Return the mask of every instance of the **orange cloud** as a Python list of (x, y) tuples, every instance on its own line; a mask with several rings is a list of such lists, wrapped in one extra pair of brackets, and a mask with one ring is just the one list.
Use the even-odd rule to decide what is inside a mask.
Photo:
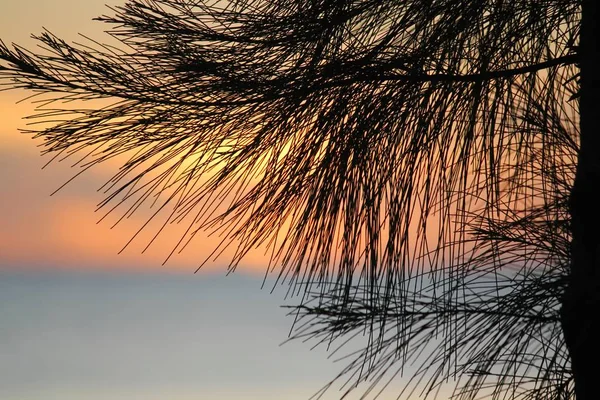
[[(150, 213), (146, 210), (125, 220), (114, 229), (109, 228), (121, 214), (117, 213), (102, 223), (96, 224), (105, 211), (93, 212), (104, 196), (96, 190), (109, 179), (115, 171), (114, 164), (100, 165), (76, 179), (54, 196), (49, 195), (79, 171), (66, 163), (54, 163), (44, 170), (40, 169), (49, 159), (39, 156), (38, 142), (18, 133), (15, 128), (3, 118), (0, 131), (0, 222), (0, 267), (14, 269), (44, 268), (134, 270), (161, 270), (191, 273), (208, 257), (220, 241), (220, 237), (198, 234), (194, 241), (180, 254), (175, 254), (165, 266), (161, 265), (174, 247), (186, 228), (185, 224), (171, 226), (142, 254), (143, 250), (160, 227), (160, 218), (139, 236), (122, 254), (117, 254), (145, 222)], [(245, 258), (242, 270), (263, 274), (268, 261), (259, 250)], [(217, 262), (209, 262), (202, 271), (224, 271), (235, 249), (231, 249), (222, 255)], [(1, 116), (13, 117), (2, 112)]]

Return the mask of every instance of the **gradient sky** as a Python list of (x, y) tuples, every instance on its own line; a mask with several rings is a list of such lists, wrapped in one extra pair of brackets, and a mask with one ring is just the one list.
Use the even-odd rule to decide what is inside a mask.
[[(110, 218), (97, 225), (104, 211), (95, 212), (97, 204), (103, 200), (103, 194), (97, 191), (117, 170), (119, 163), (111, 162), (97, 166), (81, 176), (50, 198), (52, 193), (80, 170), (70, 167), (75, 158), (53, 163), (42, 170), (50, 157), (40, 157), (39, 142), (17, 131), (31, 121), (22, 119), (33, 112), (33, 104), (26, 102), (14, 104), (28, 95), (23, 91), (0, 92), (0, 221), (0, 268), (11, 268), (43, 270), (60, 268), (64, 269), (164, 270), (183, 272), (194, 271), (218, 243), (218, 238), (200, 235), (183, 253), (174, 256), (165, 267), (161, 265), (183, 232), (186, 225), (173, 226), (153, 244), (145, 254), (141, 253), (156, 230), (152, 225), (121, 254), (117, 254), (146, 220), (144, 215), (135, 215), (113, 229)], [(68, 40), (78, 40), (77, 33), (110, 40), (103, 32), (104, 24), (91, 20), (95, 16), (112, 12), (103, 5), (117, 5), (122, 1), (91, 0), (15, 1), (4, 0), (0, 17), (0, 37), (6, 43), (14, 42), (32, 47), (36, 43), (29, 37), (33, 33), (39, 33), (45, 28)], [(263, 252), (256, 251), (248, 256), (244, 265), (246, 271), (263, 272), (266, 259)], [(222, 262), (207, 264), (207, 269), (221, 269), (231, 251), (223, 255)]]
[[(103, 214), (93, 212), (103, 197), (97, 190), (116, 170), (117, 164), (101, 165), (80, 177), (53, 196), (53, 192), (77, 172), (66, 162), (53, 164), (42, 170), (49, 158), (40, 156), (37, 142), (17, 131), (28, 122), (21, 118), (33, 112), (31, 103), (14, 103), (26, 96), (25, 91), (0, 92), (0, 398), (10, 400), (118, 400), (145, 399), (187, 400), (194, 399), (221, 400), (305, 400), (334, 376), (342, 365), (327, 360), (324, 350), (309, 351), (310, 344), (294, 343), (278, 347), (287, 336), (291, 323), (279, 306), (283, 301), (284, 287), (272, 294), (260, 289), (266, 259), (260, 251), (250, 255), (235, 276), (224, 278), (226, 255), (195, 276), (193, 272), (218, 241), (214, 238), (200, 237), (182, 254), (174, 258), (165, 266), (160, 265), (179, 237), (177, 228), (165, 235), (144, 254), (140, 254), (150, 236), (144, 236), (122, 254), (117, 254), (145, 220), (143, 216), (135, 217), (114, 229), (107, 223), (96, 224)], [(31, 47), (34, 43), (28, 36), (45, 28), (66, 39), (75, 39), (78, 32), (97, 38), (101, 38), (102, 24), (90, 19), (108, 11), (103, 4), (115, 5), (123, 2), (115, 0), (1, 0), (0, 37), (5, 43), (15, 42)], [(324, 400), (339, 399), (334, 389)]]

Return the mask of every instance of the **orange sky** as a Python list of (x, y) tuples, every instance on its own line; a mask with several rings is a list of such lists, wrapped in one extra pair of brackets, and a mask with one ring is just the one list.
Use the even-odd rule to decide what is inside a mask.
[[(14, 104), (28, 94), (23, 91), (0, 92), (0, 222), (0, 268), (24, 270), (35, 269), (58, 269), (165, 270), (192, 273), (219, 242), (219, 238), (199, 237), (181, 254), (175, 256), (163, 267), (163, 262), (186, 228), (185, 224), (171, 228), (154, 243), (146, 253), (141, 253), (156, 230), (151, 228), (122, 253), (117, 254), (146, 220), (142, 215), (135, 216), (112, 230), (110, 221), (96, 224), (103, 215), (102, 211), (94, 212), (103, 195), (96, 190), (116, 172), (117, 165), (101, 165), (87, 172), (53, 196), (51, 194), (79, 170), (68, 165), (72, 160), (53, 164), (42, 170), (49, 158), (40, 156), (39, 142), (17, 131), (28, 123), (22, 119), (33, 111), (31, 103)], [(31, 47), (34, 42), (28, 37), (32, 33), (38, 33), (44, 27), (68, 40), (77, 39), (76, 33), (82, 33), (98, 39), (102, 37), (103, 23), (90, 21), (93, 17), (109, 11), (103, 4), (122, 4), (117, 0), (55, 0), (51, 1), (34, 0), (25, 7), (16, 1), (2, 6), (3, 11), (0, 15), (0, 37), (5, 43), (16, 42)], [(267, 259), (258, 251), (247, 258), (243, 270), (263, 273)], [(226, 253), (216, 262), (204, 269), (225, 271), (224, 267), (229, 260)]]
[[(53, 192), (78, 172), (78, 168), (70, 168), (73, 158), (61, 163), (53, 163), (42, 171), (50, 157), (40, 157), (39, 141), (18, 132), (19, 128), (25, 128), (28, 121), (21, 119), (33, 112), (33, 106), (28, 102), (14, 104), (29, 94), (24, 91), (0, 92), (0, 269), (97, 269), (149, 271), (158, 270), (192, 273), (218, 245), (220, 238), (197, 235), (192, 243), (183, 253), (174, 255), (164, 267), (163, 262), (177, 243), (188, 226), (185, 222), (180, 225), (169, 227), (149, 249), (145, 254), (141, 253), (164, 220), (150, 226), (122, 253), (118, 253), (146, 221), (149, 211), (135, 215), (111, 230), (112, 222), (122, 214), (116, 213), (113, 218), (98, 224), (105, 210), (94, 212), (105, 196), (97, 190), (116, 173), (119, 164), (114, 162), (98, 165), (80, 176), (51, 198)], [(101, 41), (112, 41), (102, 32), (106, 25), (91, 19), (96, 16), (113, 13), (103, 5), (123, 4), (123, 0), (29, 0), (26, 4), (14, 1), (8, 2), (0, 14), (0, 38), (6, 43), (16, 42), (35, 49), (36, 44), (29, 36), (45, 28), (67, 40), (84, 41), (76, 34), (80, 33)], [(263, 248), (248, 254), (239, 270), (264, 275), (268, 261)], [(232, 248), (215, 262), (206, 264), (204, 270), (224, 271), (236, 249)]]

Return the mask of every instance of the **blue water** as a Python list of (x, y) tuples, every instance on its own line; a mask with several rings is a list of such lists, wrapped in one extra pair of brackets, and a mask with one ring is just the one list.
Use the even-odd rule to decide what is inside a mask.
[[(309, 351), (310, 345), (297, 342), (279, 346), (287, 337), (292, 321), (279, 306), (283, 301), (285, 287), (271, 295), (268, 289), (260, 289), (262, 279), (238, 275), (226, 276), (114, 274), (31, 274), (1, 273), (0, 278), (0, 399), (13, 400), (96, 400), (155, 399), (184, 400), (195, 399), (228, 400), (307, 399), (333, 377), (343, 365), (327, 359), (324, 350)], [(335, 391), (324, 399), (340, 398)]]

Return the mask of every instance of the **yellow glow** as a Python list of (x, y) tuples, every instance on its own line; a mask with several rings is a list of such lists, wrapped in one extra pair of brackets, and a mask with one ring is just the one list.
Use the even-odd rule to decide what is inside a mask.
[[(45, 170), (40, 169), (50, 159), (39, 155), (41, 140), (33, 141), (30, 135), (19, 134), (18, 129), (27, 127), (23, 117), (32, 114), (34, 108), (30, 102), (15, 103), (31, 94), (24, 91), (0, 91), (0, 222), (0, 268), (23, 269), (35, 268), (102, 269), (166, 269), (191, 273), (216, 247), (221, 238), (199, 234), (183, 253), (174, 255), (166, 266), (161, 265), (181, 236), (187, 225), (170, 227), (145, 253), (140, 254), (161, 224), (153, 224), (121, 254), (117, 254), (143, 224), (149, 214), (148, 210), (127, 220), (115, 228), (109, 229), (114, 218), (99, 224), (95, 223), (103, 216), (103, 211), (93, 213), (97, 205), (103, 198), (103, 194), (95, 191), (117, 171), (125, 157), (120, 157), (94, 167), (66, 187), (53, 197), (48, 196), (79, 171), (68, 167), (75, 159), (53, 164)], [(51, 1), (35, 0), (25, 7), (15, 2), (4, 3), (0, 15), (0, 37), (6, 44), (16, 42), (35, 50), (36, 43), (28, 36), (41, 32), (46, 28), (67, 40), (84, 41), (76, 34), (80, 33), (110, 42), (110, 38), (101, 32), (107, 25), (92, 21), (93, 17), (112, 12), (104, 6), (123, 4), (121, 0), (55, 0)], [(258, 250), (246, 258), (242, 269), (264, 273), (268, 259)], [(233, 254), (233, 248), (219, 257), (219, 262), (207, 264), (203, 270), (223, 270)], [(191, 165), (191, 159), (184, 164)]]

